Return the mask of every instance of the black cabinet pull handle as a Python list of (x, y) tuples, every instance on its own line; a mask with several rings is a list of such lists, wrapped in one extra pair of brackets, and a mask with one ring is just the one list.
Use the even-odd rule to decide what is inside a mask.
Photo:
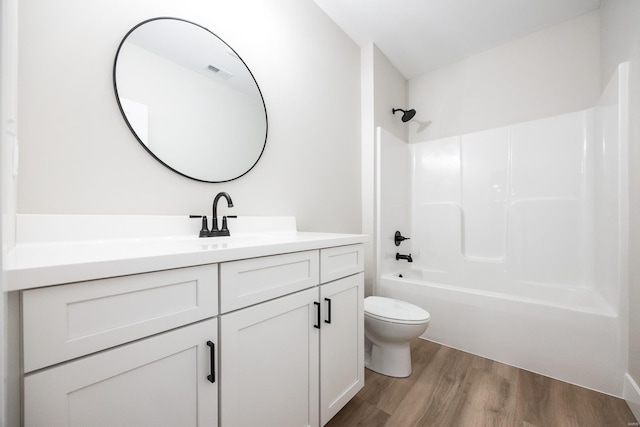
[(317, 315), (317, 322), (318, 323), (314, 324), (314, 328), (320, 329), (321, 318), (321, 314), (320, 303), (318, 302), (314, 302), (315, 307), (316, 305)]
[(325, 321), (325, 323), (330, 324), (331, 324), (331, 300), (332, 299), (328, 298), (323, 299), (328, 303), (328, 317)]
[(206, 345), (210, 347), (210, 370), (211, 374), (207, 376), (207, 378), (211, 383), (215, 383), (215, 344), (211, 341), (207, 341)]

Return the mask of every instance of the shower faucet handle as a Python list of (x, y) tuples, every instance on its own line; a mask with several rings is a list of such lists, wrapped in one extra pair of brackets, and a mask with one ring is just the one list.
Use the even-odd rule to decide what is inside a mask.
[(396, 231), (394, 236), (394, 240), (395, 246), (400, 246), (401, 242), (405, 240), (409, 240), (411, 238), (402, 236), (401, 232), (400, 231)]

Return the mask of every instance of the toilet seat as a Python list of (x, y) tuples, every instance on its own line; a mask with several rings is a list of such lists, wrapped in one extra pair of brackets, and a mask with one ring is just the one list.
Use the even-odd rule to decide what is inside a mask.
[(365, 316), (388, 322), (407, 324), (420, 324), (430, 321), (430, 314), (425, 310), (413, 304), (389, 298), (376, 296), (365, 297), (364, 304)]

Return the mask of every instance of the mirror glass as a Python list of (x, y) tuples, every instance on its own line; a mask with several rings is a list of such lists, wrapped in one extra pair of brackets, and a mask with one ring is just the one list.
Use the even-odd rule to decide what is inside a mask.
[(177, 18), (155, 18), (140, 23), (127, 33), (117, 50), (113, 72), (115, 95), (124, 118), (136, 138), (148, 152), (164, 165), (182, 175), (195, 180), (207, 182), (224, 182), (239, 178), (253, 168), (261, 156), (266, 143), (267, 131), (267, 120), (265, 103), (254, 76), (239, 55), (221, 39), (207, 29), (197, 24)]

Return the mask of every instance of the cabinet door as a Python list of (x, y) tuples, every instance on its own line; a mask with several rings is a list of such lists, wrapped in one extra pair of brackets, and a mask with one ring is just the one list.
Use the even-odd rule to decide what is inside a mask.
[(226, 426), (297, 427), (318, 425), (318, 389), (319, 329), (313, 327), (318, 321), (319, 309), (317, 305), (318, 289), (313, 288), (220, 316), (221, 370), (221, 425)]
[(24, 418), (26, 427), (48, 426), (106, 427), (217, 426), (218, 378), (210, 378), (213, 361), (211, 355), (214, 350), (207, 342), (217, 343), (217, 319), (211, 319), (64, 364), (25, 376), (24, 383)]
[(326, 424), (364, 385), (364, 283), (363, 272), (321, 286), (322, 315), (323, 319), (321, 327), (320, 349), (321, 397), (320, 402), (321, 424)]

